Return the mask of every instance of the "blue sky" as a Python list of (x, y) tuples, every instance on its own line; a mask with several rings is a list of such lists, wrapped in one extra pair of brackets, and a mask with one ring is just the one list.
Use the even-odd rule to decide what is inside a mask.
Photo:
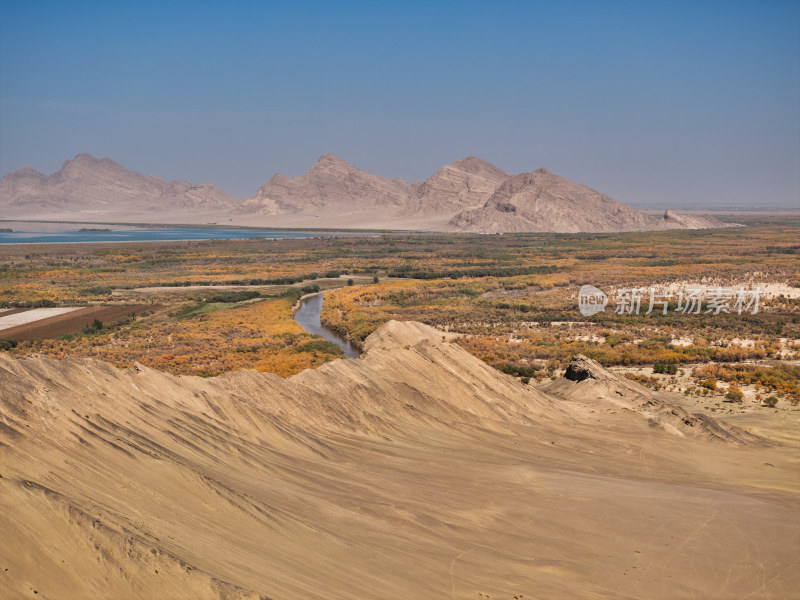
[(332, 152), (369, 172), (418, 182), (442, 165), (475, 154), (514, 174), (543, 167), (635, 206), (671, 207), (800, 206), (800, 2), (469, 2), (371, 2), (158, 2), (0, 2), (0, 173), (28, 165), (50, 174), (81, 151), (112, 158), (130, 169), (165, 178), (215, 184), (236, 196), (249, 197), (277, 171), (292, 176), (305, 172), (321, 154)]

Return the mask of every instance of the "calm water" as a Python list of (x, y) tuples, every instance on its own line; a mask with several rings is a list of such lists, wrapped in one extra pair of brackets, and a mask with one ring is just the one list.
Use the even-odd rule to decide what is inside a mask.
[(322, 336), (323, 338), (336, 344), (343, 350), (346, 357), (351, 358), (355, 358), (359, 356), (358, 350), (346, 339), (321, 325), (320, 316), (323, 304), (324, 294), (321, 293), (310, 296), (301, 300), (301, 304), (294, 316), (295, 321), (310, 333)]
[(289, 231), (285, 230), (204, 228), (154, 228), (101, 232), (82, 232), (78, 231), (58, 232), (0, 232), (0, 244), (19, 243), (53, 243), (76, 242), (129, 242), (152, 241), (203, 240), (214, 239), (287, 238), (300, 238), (369, 235), (373, 234)]

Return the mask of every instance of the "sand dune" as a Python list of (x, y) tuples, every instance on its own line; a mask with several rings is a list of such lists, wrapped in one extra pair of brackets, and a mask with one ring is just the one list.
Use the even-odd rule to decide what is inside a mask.
[(77, 598), (513, 598), (788, 598), (799, 587), (797, 451), (727, 426), (677, 427), (666, 415), (671, 402), (587, 363), (592, 377), (554, 382), (551, 395), (497, 372), (423, 324), (389, 322), (367, 339), (365, 352), (358, 360), (341, 360), (287, 379), (246, 370), (210, 379), (172, 376), (142, 367), (122, 371), (96, 360), (0, 359), (0, 597)]

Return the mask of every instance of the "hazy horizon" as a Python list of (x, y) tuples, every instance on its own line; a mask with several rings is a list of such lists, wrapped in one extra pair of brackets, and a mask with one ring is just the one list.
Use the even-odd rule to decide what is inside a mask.
[(337, 6), (311, 2), (301, 7), (241, 2), (225, 7), (203, 4), (109, 6), (98, 3), (41, 3), (30, 5), (2, 2), (4, 17), (0, 25), (0, 175), (28, 166), (49, 174), (80, 152), (111, 158), (128, 169), (170, 180), (211, 183), (240, 198), (250, 197), (278, 171), (292, 177), (306, 172), (322, 154), (332, 153), (373, 174), (419, 182), (452, 161), (474, 154), (511, 173), (545, 168), (631, 205), (648, 208), (797, 208), (800, 195), (800, 5), (788, 2), (727, 2), (650, 4), (625, 3), (416, 3), (384, 7), (356, 1)]

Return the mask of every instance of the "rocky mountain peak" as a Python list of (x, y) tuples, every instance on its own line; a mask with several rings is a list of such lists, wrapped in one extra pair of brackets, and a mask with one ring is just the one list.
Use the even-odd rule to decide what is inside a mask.
[(341, 171), (360, 170), (354, 166), (335, 154), (329, 153), (320, 157), (312, 167), (309, 172), (313, 173), (333, 171)]
[(31, 167), (25, 166), (5, 176), (12, 180), (32, 180), (44, 182), (47, 178), (47, 175)]
[(453, 168), (472, 174), (485, 173), (490, 173), (506, 177), (508, 177), (508, 173), (480, 158), (475, 156), (470, 156), (456, 161), (446, 166)]
[(122, 214), (147, 215), (152, 218), (154, 214), (172, 211), (180, 212), (198, 210), (222, 211), (230, 210), (238, 201), (212, 185), (196, 185), (180, 181), (166, 181), (154, 176), (148, 176), (129, 170), (109, 158), (100, 159), (88, 153), (81, 153), (64, 163), (60, 170), (49, 176), (30, 168), (21, 169), (0, 179), (0, 208), (13, 216), (68, 216), (72, 218), (84, 211), (94, 217), (101, 214), (105, 218)]
[[(64, 163), (62, 167), (54, 176), (60, 178), (82, 177), (104, 173), (106, 174), (111, 173), (119, 174), (126, 173), (132, 173), (114, 161), (109, 158), (104, 158), (100, 159), (88, 153), (81, 153)], [(138, 173), (134, 174), (141, 177)]]

